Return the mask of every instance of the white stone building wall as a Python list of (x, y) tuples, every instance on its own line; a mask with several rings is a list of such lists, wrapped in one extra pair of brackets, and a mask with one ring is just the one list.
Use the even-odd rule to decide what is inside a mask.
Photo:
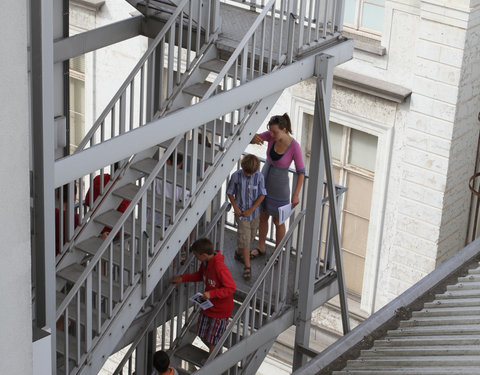
[(2, 26), (2, 36), (0, 40), (0, 50), (2, 54), (0, 61), (0, 177), (0, 189), (2, 196), (0, 203), (0, 298), (2, 305), (0, 312), (0, 361), (2, 374), (33, 374), (31, 282), (30, 206), (29, 159), (29, 103), (28, 99), (29, 89), (27, 68), (27, 2), (18, 1), (5, 6), (0, 15), (0, 22)]

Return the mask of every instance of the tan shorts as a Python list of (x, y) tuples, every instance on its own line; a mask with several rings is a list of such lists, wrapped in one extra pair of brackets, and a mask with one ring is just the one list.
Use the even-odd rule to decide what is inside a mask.
[(237, 236), (238, 248), (250, 248), (251, 243), (255, 238), (258, 229), (259, 223), (259, 215), (251, 221), (245, 220), (240, 220), (236, 214), (235, 218), (238, 225), (238, 231)]

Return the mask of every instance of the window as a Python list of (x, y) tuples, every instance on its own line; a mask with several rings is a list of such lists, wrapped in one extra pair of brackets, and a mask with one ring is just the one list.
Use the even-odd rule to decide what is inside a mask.
[(70, 153), (74, 153), (78, 145), (82, 140), (85, 134), (85, 55), (81, 55), (70, 60), (70, 66), (69, 70), (70, 76), (70, 82), (69, 93), (70, 97), (69, 114), (69, 125), (70, 135), (69, 139), (70, 143)]
[[(361, 296), (367, 244), (374, 177), (378, 138), (367, 133), (330, 121), (330, 142), (335, 183), (348, 187), (343, 197), (341, 211), (341, 243), (347, 289), (352, 294)], [(311, 130), (314, 116), (304, 113), (304, 122), (302, 140), (310, 138), (304, 138)], [(310, 164), (310, 156), (308, 148), (305, 153), (306, 166)], [(323, 248), (326, 238), (321, 239)]]
[(385, 0), (345, 0), (344, 22), (344, 26), (357, 30), (369, 32), (369, 33), (380, 34), (383, 26), (384, 12)]

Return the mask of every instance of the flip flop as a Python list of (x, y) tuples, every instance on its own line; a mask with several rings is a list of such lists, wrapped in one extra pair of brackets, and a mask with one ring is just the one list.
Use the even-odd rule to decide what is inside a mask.
[(251, 277), (251, 267), (249, 267), (245, 266), (243, 272), (243, 277), (245, 280), (249, 280)]
[[(254, 259), (265, 256), (266, 252), (267, 251), (263, 252), (259, 250), (261, 249), (257, 248), (254, 248), (250, 253), (250, 259)], [(255, 251), (257, 251), (257, 253), (252, 253)]]

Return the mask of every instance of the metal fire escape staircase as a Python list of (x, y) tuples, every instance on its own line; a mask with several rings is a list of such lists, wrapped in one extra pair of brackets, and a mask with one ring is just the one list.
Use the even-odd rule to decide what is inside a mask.
[[(351, 43), (340, 36), (338, 23), (342, 2), (313, 7), (311, 2), (271, 1), (252, 11), (214, 1), (181, 0), (171, 7), (168, 19), (162, 9), (151, 10), (155, 1), (146, 2), (146, 12), (161, 29), (142, 58), (81, 143), (76, 154), (58, 161), (57, 193), (58, 205), (68, 196), (65, 218), (59, 215), (59, 227), (66, 226), (65, 236), (60, 230), (60, 244), (64, 244), (57, 255), (57, 373), (96, 373), (111, 354), (126, 344), (144, 340), (149, 328), (163, 326), (163, 347), (176, 350), (178, 360), (184, 359), (180, 349), (192, 342), (191, 325), (193, 313), (186, 298), (193, 290), (177, 291), (167, 283), (172, 275), (196, 266), (190, 256), (183, 265), (178, 253), (196, 236), (210, 236), (218, 247), (222, 245), (227, 205), (224, 201), (221, 188), (235, 164), (285, 88), (308, 77), (329, 72), (323, 79), (331, 87), (332, 67), (351, 58)], [(289, 281), (298, 286), (305, 211), (301, 211), (291, 222), (286, 237), (247, 295), (242, 296), (235, 316), (217, 351), (236, 345), (245, 351), (228, 351), (216, 358), (214, 353), (199, 372), (208, 373), (235, 368), (234, 372), (251, 373), (258, 367), (276, 336), (294, 322), (294, 308), (286, 309), (286, 303), (294, 304), (295, 289), (289, 291)], [(327, 240), (317, 259), (317, 279), (326, 285), (317, 305), (339, 292), (331, 282), (335, 277), (332, 240), (326, 230)], [(242, 12), (241, 18), (251, 20), (242, 39), (228, 38), (228, 21), (225, 16), (234, 17), (236, 12)], [(328, 218), (326, 203), (338, 199), (341, 189), (335, 193), (326, 186), (320, 189), (318, 205)], [(125, 210), (116, 210), (121, 200), (130, 202)], [(289, 270), (290, 252), (296, 256), (295, 266)], [(94, 199), (95, 175), (100, 195)], [(74, 185), (81, 203), (75, 206)], [(74, 215), (78, 215), (79, 225), (74, 229)], [(182, 154), (183, 167), (175, 167)], [(280, 261), (278, 267), (272, 263), (277, 256)], [(294, 276), (281, 279), (282, 272)], [(283, 319), (283, 326), (271, 323)], [(325, 228), (333, 225), (327, 217)], [(295, 12), (304, 22), (295, 21)], [(83, 190), (88, 186), (92, 187), (87, 195)], [(104, 239), (98, 236), (108, 228)], [(138, 346), (132, 345), (140, 359)], [(224, 22), (220, 29), (220, 14)]]

